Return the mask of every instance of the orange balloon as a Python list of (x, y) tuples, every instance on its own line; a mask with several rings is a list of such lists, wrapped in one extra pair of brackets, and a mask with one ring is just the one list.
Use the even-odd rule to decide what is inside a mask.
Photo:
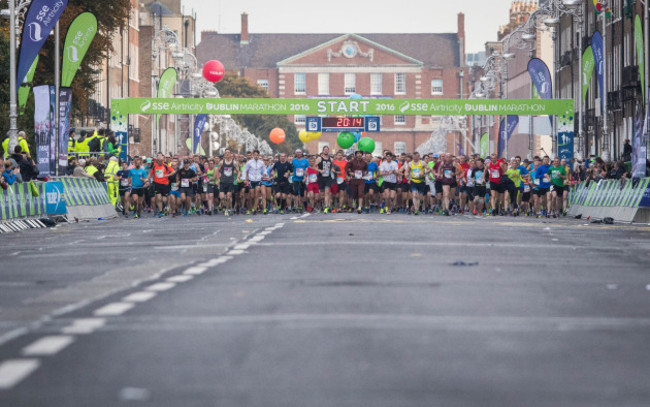
[(279, 128), (275, 128), (271, 130), (270, 135), (269, 137), (271, 142), (278, 144), (282, 143), (285, 139), (285, 133), (283, 129)]

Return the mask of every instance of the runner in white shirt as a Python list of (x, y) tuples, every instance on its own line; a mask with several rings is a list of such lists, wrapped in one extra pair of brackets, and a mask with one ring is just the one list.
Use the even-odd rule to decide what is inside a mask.
[(385, 160), (381, 163), (379, 171), (380, 174), (383, 178), (383, 185), (382, 183), (384, 201), (386, 202), (386, 214), (390, 214), (395, 209), (396, 205), (397, 173), (398, 174), (398, 163), (392, 159), (394, 158), (393, 153), (387, 152), (385, 156)]
[(243, 178), (249, 181), (250, 192), (249, 193), (249, 203), (248, 207), (252, 208), (253, 214), (257, 214), (260, 198), (266, 203), (266, 187), (262, 183), (262, 178), (266, 172), (266, 166), (263, 160), (259, 160), (259, 151), (254, 149), (252, 159), (247, 162), (244, 168), (244, 173)]

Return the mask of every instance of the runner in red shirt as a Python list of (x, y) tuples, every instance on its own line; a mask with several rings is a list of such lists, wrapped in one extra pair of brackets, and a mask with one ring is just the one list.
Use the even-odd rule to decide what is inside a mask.
[(502, 177), (505, 172), (503, 163), (497, 159), (497, 153), (492, 153), (490, 163), (488, 170), (491, 193), (490, 199), (492, 212), (493, 217), (498, 213), (498, 204), (501, 203), (504, 190), (504, 186), (502, 182)]
[(175, 175), (177, 172), (164, 162), (164, 154), (158, 154), (156, 161), (152, 166), (149, 175), (149, 179), (153, 178), (153, 186), (158, 213), (159, 218), (164, 216), (163, 209), (163, 202), (166, 206), (168, 196), (170, 192), (170, 184), (169, 177)]

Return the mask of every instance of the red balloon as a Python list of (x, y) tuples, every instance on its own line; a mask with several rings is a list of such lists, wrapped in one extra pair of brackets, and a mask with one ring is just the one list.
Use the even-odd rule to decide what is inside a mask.
[(225, 73), (225, 69), (223, 65), (220, 61), (216, 60), (213, 60), (206, 62), (203, 68), (203, 74), (204, 78), (210, 82), (215, 83), (219, 81), (224, 77)]
[(283, 129), (279, 128), (275, 128), (271, 130), (269, 137), (271, 142), (278, 144), (282, 143), (285, 139), (285, 133)]

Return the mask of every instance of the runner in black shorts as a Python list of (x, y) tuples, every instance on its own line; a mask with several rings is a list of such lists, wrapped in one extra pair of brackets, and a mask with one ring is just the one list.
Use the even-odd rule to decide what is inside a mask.
[(287, 207), (287, 200), (288, 196), (293, 190), (288, 178), (293, 170), (291, 163), (288, 162), (286, 153), (280, 153), (280, 160), (274, 163), (272, 167), (272, 176), (275, 180), (273, 187), (273, 193), (275, 196), (276, 206), (275, 211), (283, 214)]
[(183, 168), (179, 169), (177, 173), (177, 179), (180, 185), (181, 203), (183, 214), (184, 216), (188, 216), (188, 214), (191, 204), (192, 198), (194, 194), (193, 182), (196, 181), (197, 177), (195, 171), (190, 168), (190, 160), (186, 159), (183, 163)]

